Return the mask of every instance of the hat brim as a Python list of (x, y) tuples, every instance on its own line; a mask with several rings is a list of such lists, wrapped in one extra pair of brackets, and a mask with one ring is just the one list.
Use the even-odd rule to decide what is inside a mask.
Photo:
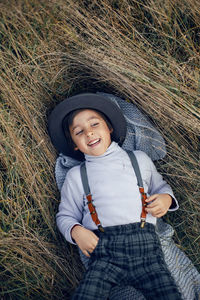
[(93, 109), (104, 113), (111, 123), (113, 130), (112, 136), (113, 140), (121, 145), (125, 139), (127, 127), (125, 118), (120, 108), (113, 102), (109, 99), (105, 97), (96, 94), (88, 93), (80, 94), (66, 99), (57, 105), (51, 113), (48, 120), (48, 129), (49, 133), (52, 143), (58, 152), (76, 159), (80, 160), (84, 160), (84, 155), (79, 151), (75, 151), (71, 149), (68, 144), (63, 127), (63, 121), (67, 115), (71, 112), (75, 110), (84, 108)]

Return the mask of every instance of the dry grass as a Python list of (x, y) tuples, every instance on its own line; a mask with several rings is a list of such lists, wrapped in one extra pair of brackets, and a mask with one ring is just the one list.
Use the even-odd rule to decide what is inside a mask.
[(200, 4), (197, 0), (183, 1), (156, 0), (136, 1), (104, 1), (64, 1), (12, 0), (0, 4), (0, 37), (1, 41), (0, 52), (1, 71), (0, 86), (1, 92), (0, 131), (0, 170), (2, 175), (0, 179), (1, 193), (0, 240), (0, 294), (3, 299), (67, 299), (80, 278), (81, 270), (76, 253), (73, 248), (64, 241), (56, 230), (55, 217), (59, 198), (54, 179), (53, 171), (56, 154), (47, 136), (46, 123), (48, 112), (60, 101), (67, 96), (86, 91), (109, 91), (137, 104), (151, 119), (164, 136), (168, 146), (168, 156), (159, 166), (161, 171), (167, 177), (175, 192), (181, 206), (180, 210), (167, 219), (175, 225), (177, 242), (198, 267), (200, 261), (199, 202), (200, 198), (199, 179), (199, 133), (200, 129), (199, 94), (199, 42)]

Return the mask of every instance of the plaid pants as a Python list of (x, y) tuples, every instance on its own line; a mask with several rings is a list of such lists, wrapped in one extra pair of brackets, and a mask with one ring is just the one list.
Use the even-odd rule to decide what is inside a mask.
[(131, 285), (142, 292), (146, 299), (173, 300), (180, 300), (181, 296), (169, 271), (165, 263), (159, 239), (155, 231), (154, 225), (146, 223), (144, 228), (140, 228), (140, 223), (134, 223), (125, 225), (106, 227), (104, 233), (94, 231), (99, 237), (99, 241), (89, 260), (89, 267), (84, 277), (72, 298), (74, 300), (100, 300), (107, 299), (111, 288), (117, 285)]

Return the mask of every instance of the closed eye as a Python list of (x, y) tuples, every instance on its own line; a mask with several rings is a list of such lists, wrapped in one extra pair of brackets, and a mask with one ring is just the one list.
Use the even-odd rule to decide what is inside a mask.
[(99, 124), (99, 122), (94, 122), (96, 123), (92, 123), (91, 126), (94, 127), (98, 126)]
[(75, 135), (79, 135), (83, 133), (83, 130), (81, 130), (77, 132), (76, 131)]

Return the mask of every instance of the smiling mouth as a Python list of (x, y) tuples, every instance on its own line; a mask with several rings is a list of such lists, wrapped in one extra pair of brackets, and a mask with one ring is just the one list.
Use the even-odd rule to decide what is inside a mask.
[(99, 144), (101, 140), (100, 138), (98, 139), (96, 139), (89, 142), (88, 145), (89, 147), (93, 147)]

